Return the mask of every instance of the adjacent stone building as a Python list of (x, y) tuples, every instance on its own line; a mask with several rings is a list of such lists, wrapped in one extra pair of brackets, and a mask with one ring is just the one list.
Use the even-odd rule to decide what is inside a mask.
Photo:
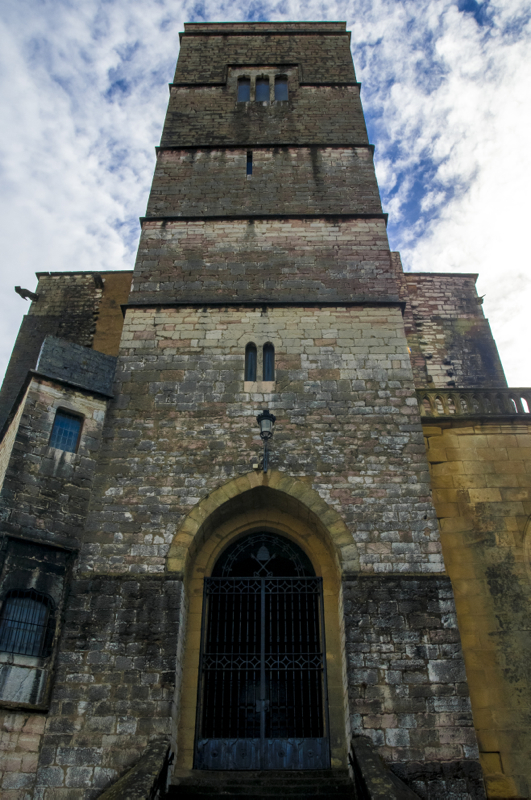
[[(207, 783), (223, 772), (262, 770), (262, 780), (280, 771), (315, 770), (330, 783), (346, 773), (352, 736), (369, 737), (394, 774), (424, 798), (530, 798), (531, 766), (526, 743), (530, 712), (528, 608), (530, 593), (531, 389), (508, 389), (472, 274), (404, 273), (397, 252), (391, 254), (345, 24), (323, 23), (189, 24), (185, 27), (134, 272), (40, 273), (36, 296), (24, 319), (0, 395), (1, 435), (0, 717), (2, 728), (2, 796), (8, 800), (97, 798), (143, 759), (171, 748), (170, 784), (184, 788), (200, 774)], [(265, 458), (256, 417), (266, 409), (277, 418)]]

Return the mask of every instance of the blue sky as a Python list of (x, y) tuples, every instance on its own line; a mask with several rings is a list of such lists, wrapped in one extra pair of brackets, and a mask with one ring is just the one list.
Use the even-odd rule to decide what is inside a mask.
[(391, 248), (400, 250), (406, 270), (479, 272), (478, 288), (496, 337), (510, 385), (531, 385), (527, 340), (527, 310), (531, 305), (531, 275), (528, 239), (531, 154), (528, 142), (531, 125), (531, 11), (527, 0), (383, 0), (321, 3), (315, 2), (194, 3), (159, 0), (85, 0), (82, 4), (59, 0), (4, 0), (0, 13), (0, 114), (4, 124), (0, 147), (0, 216), (2, 255), (0, 275), (0, 371), (4, 370), (26, 304), (12, 291), (15, 283), (34, 289), (36, 271), (132, 269), (139, 235), (138, 217), (144, 213), (154, 165), (154, 146), (158, 144), (179, 45), (178, 35), (185, 21), (344, 19), (352, 33), (352, 50), (371, 140), (376, 146), (376, 163), (384, 210), (388, 211)]

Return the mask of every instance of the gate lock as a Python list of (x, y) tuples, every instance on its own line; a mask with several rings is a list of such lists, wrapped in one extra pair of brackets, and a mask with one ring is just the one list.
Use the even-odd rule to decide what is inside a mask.
[(257, 700), (256, 703), (256, 712), (259, 713), (262, 711), (267, 712), (269, 709), (269, 700)]

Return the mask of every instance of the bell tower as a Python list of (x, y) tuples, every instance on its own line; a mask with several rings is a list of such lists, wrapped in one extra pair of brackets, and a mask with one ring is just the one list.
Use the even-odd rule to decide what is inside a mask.
[[(296, 23), (189, 24), (185, 27), (140, 242), (127, 310), (117, 375), (121, 403), (110, 415), (106, 460), (119, 473), (123, 494), (109, 496), (109, 477), (101, 475), (90, 524), (96, 538), (109, 508), (138, 509), (119, 546), (130, 569), (166, 569), (183, 578), (191, 606), (181, 680), (194, 691), (177, 693), (176, 768), (246, 768), (347, 768), (347, 744), (352, 731), (373, 738), (408, 777), (412, 759), (441, 775), (443, 760), (447, 787), (467, 776), (480, 783), (470, 707), (461, 693), (466, 683), (457, 629), (448, 616), (454, 601), (442, 558), (403, 317), (405, 304), (400, 264), (390, 251), (366, 127), (344, 23)], [(282, 535), (270, 512), (284, 512), (281, 483), (293, 479), (317, 494), (331, 520), (337, 513), (342, 533), (312, 521), (310, 494), (300, 493), (300, 506), (290, 505), (295, 544), (300, 548), (311, 530), (334, 549), (341, 590), (334, 609), (323, 605), (328, 670), (324, 729), (311, 740), (312, 757), (293, 738), (267, 739), (268, 717), (279, 713), (271, 697), (256, 693), (254, 679), (232, 697), (246, 721), (213, 728), (205, 704), (219, 686), (204, 664), (214, 651), (205, 639), (200, 667), (196, 621), (203, 618), (203, 637), (216, 627), (206, 612), (214, 602), (197, 600), (220, 561), (202, 556), (201, 543), (221, 534), (218, 526), (253, 510), (252, 522), (223, 539), (228, 549), (243, 535)], [(191, 507), (230, 485), (223, 510), (214, 513), (193, 536), (185, 526)], [(260, 449), (255, 417), (266, 407), (277, 416), (267, 472), (256, 462)], [(430, 713), (441, 691), (460, 743), (447, 748)], [(421, 701), (410, 678), (413, 641), (418, 679), (424, 685)], [(97, 560), (105, 570), (117, 551), (103, 543)], [(235, 667), (222, 686), (240, 686), (241, 675)], [(159, 543), (167, 542), (178, 528), (166, 561)], [(403, 714), (415, 721), (413, 730), (400, 725)], [(330, 755), (314, 756), (325, 740)], [(425, 620), (433, 612), (436, 635)]]
[(373, 163), (373, 148), (368, 141), (349, 45), (350, 37), (342, 23), (247, 24), (190, 24), (185, 27), (146, 215), (142, 221), (142, 234), (130, 303), (136, 306), (157, 303), (218, 307), (229, 302), (271, 308), (340, 302), (381, 304), (398, 302), (398, 285), (391, 262)]
[[(12, 737), (30, 720), (35, 729), (33, 773), (20, 784), (44, 800), (62, 796), (77, 800), (120, 783), (123, 791), (152, 794), (168, 776), (170, 796), (213, 796), (212, 781), (252, 783), (254, 771), (277, 787), (290, 777), (300, 798), (319, 784), (322, 797), (352, 796), (349, 751), (353, 742), (358, 766), (380, 764), (375, 747), (392, 769), (385, 778), (390, 794), (403, 781), (421, 794), (482, 800), (484, 793), (453, 591), (444, 564), (420, 416), (462, 412), (467, 395), (474, 413), (477, 387), (492, 385), (510, 400), (493, 341), (475, 294), (473, 276), (404, 276), (397, 253), (391, 253), (345, 23), (334, 22), (187, 24), (184, 31), (127, 303), (121, 294), (130, 275), (44, 274), (17, 346), (24, 367), (11, 370), (5, 402), (19, 395), (8, 416), (1, 451), (5, 481), (0, 500), (7, 566), (0, 577), (0, 637), (0, 673), (8, 674), (0, 701), (26, 715)], [(47, 621), (30, 654), (2, 633), (6, 608), (15, 610), (25, 632), (32, 607)], [(84, 288), (76, 325), (62, 325), (72, 297), (78, 299)], [(266, 464), (257, 416), (268, 445)]]

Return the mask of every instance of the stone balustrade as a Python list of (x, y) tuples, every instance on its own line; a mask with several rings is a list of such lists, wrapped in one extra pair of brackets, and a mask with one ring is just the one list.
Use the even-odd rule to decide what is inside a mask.
[(453, 417), (519, 417), (531, 420), (531, 388), (481, 389), (421, 389), (416, 391), (420, 409), (421, 417), (434, 417), (438, 418)]

